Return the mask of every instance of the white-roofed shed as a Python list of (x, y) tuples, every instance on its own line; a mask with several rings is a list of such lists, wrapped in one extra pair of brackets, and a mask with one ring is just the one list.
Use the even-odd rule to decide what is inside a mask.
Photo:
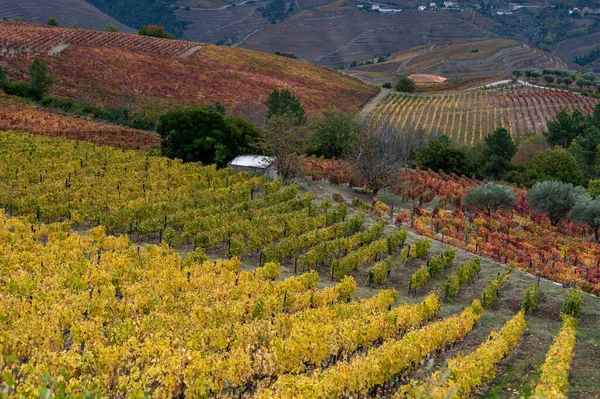
[(276, 165), (276, 157), (257, 155), (239, 155), (227, 165), (232, 168), (237, 172), (250, 172), (259, 175), (265, 175), (270, 179), (277, 179), (278, 175)]

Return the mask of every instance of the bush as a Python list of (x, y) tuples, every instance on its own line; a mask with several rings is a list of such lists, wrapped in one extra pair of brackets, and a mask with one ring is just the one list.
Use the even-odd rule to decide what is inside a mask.
[(148, 26), (144, 25), (139, 29), (138, 34), (140, 35), (153, 37), (171, 39), (176, 39), (175, 35), (172, 34), (166, 31), (164, 27), (155, 25), (150, 25)]
[(118, 27), (115, 25), (110, 23), (105, 26), (105, 31), (108, 32), (118, 32)]
[(388, 278), (392, 268), (392, 256), (388, 256), (386, 259), (377, 263), (372, 267), (368, 271), (368, 277), (369, 283), (378, 284), (382, 284), (386, 282)]
[(482, 296), (482, 303), (485, 308), (489, 308), (496, 304), (498, 300), (498, 295), (500, 291), (504, 286), (513, 269), (511, 266), (508, 270), (504, 270), (496, 279), (491, 280), (483, 291)]
[(522, 310), (526, 313), (530, 313), (534, 311), (537, 306), (539, 293), (540, 292), (539, 287), (536, 282), (528, 287), (524, 294), (522, 302)]
[(390, 82), (386, 82), (384, 83), (383, 83), (382, 87), (386, 89), (392, 89), (392, 84)]
[(481, 262), (479, 258), (474, 258), (460, 266), (446, 281), (443, 286), (446, 299), (454, 298), (458, 292), (460, 287), (465, 285), (473, 279), (481, 270)]
[(405, 230), (401, 230), (392, 234), (386, 238), (387, 242), (388, 252), (391, 255), (399, 246), (403, 245), (406, 240), (407, 236), (407, 232)]
[(428, 267), (424, 265), (416, 271), (411, 277), (410, 284), (410, 289), (415, 290), (423, 286), (428, 281), (430, 277), (428, 269)]
[(424, 238), (415, 242), (415, 244), (411, 247), (411, 251), (410, 255), (415, 258), (421, 258), (426, 256), (429, 251), (431, 242), (428, 238)]
[(29, 84), (21, 82), (2, 82), (2, 89), (6, 94), (13, 95), (25, 98), (31, 97), (31, 90)]
[(414, 81), (408, 78), (409, 77), (405, 77), (398, 80), (395, 85), (395, 90), (402, 92), (415, 92), (417, 91), (417, 87)]
[(571, 288), (568, 292), (563, 306), (563, 313), (576, 317), (580, 314), (581, 310), (581, 293), (577, 290), (575, 288)]
[(59, 24), (56, 18), (52, 17), (49, 17), (47, 23), (48, 26), (57, 27), (59, 26)]

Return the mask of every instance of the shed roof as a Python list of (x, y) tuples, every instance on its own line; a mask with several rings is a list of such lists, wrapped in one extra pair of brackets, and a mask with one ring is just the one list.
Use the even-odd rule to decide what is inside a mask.
[(443, 77), (435, 75), (425, 74), (414, 74), (407, 77), (417, 83), (441, 83), (446, 81), (448, 79)]
[(275, 161), (275, 157), (266, 156), (258, 155), (240, 155), (233, 160), (227, 165), (232, 166), (249, 167), (260, 168), (266, 168), (272, 165)]

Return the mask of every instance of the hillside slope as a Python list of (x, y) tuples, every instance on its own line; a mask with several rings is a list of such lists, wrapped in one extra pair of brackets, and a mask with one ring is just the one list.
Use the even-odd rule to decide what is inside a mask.
[(372, 65), (360, 66), (351, 70), (351, 75), (358, 76), (366, 80), (377, 82), (393, 81), (400, 75), (419, 73), (424, 73), (440, 75), (453, 80), (475, 79), (486, 77), (496, 77), (511, 76), (513, 69), (542, 68), (569, 69), (569, 67), (564, 61), (550, 54), (513, 40), (503, 39), (491, 39), (483, 41), (461, 42), (456, 41), (450, 42), (438, 43), (428, 46), (423, 46), (392, 55), (389, 61)]
[(58, 21), (60, 26), (71, 26), (75, 20), (80, 27), (88, 29), (103, 29), (109, 23), (118, 27), (119, 31), (124, 32), (133, 32), (133, 29), (121, 23), (84, 0), (0, 0), (0, 18), (12, 19), (22, 17), (31, 22), (39, 22), (45, 24), (49, 17), (55, 17)]
[(343, 110), (358, 109), (375, 94), (375, 89), (335, 71), (293, 59), (246, 50), (132, 35), (71, 29), (57, 29), (22, 23), (0, 22), (0, 49), (9, 55), (5, 58), (5, 67), (9, 80), (26, 80), (28, 68), (34, 56), (39, 56), (48, 64), (49, 70), (56, 82), (52, 87), (51, 94), (64, 97), (81, 99), (87, 102), (143, 108), (146, 104), (155, 100), (162, 100), (190, 105), (206, 105), (218, 100), (236, 112), (242, 114), (250, 109), (255, 114), (264, 112), (262, 103), (273, 89), (289, 89), (298, 96), (309, 112), (328, 107), (336, 107)]
[(482, 40), (496, 35), (471, 22), (471, 13), (449, 12), (424, 12), (409, 9), (390, 15), (360, 11), (353, 6), (333, 6), (303, 12), (282, 23), (268, 26), (252, 35), (240, 45), (245, 48), (270, 52), (279, 51), (293, 52), (301, 58), (324, 65), (333, 66), (346, 65), (390, 52), (398, 52), (426, 44), (452, 40)]
[(160, 145), (160, 137), (155, 133), (138, 130), (68, 115), (59, 112), (37, 107), (2, 94), (0, 98), (0, 130), (9, 130), (47, 136), (67, 138), (68, 139), (89, 141), (99, 145), (108, 145), (121, 148), (132, 149), (148, 148)]

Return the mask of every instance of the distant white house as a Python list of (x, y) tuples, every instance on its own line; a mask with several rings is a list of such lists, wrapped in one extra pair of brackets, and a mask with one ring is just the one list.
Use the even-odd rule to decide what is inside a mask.
[(239, 155), (227, 165), (237, 172), (248, 172), (259, 175), (265, 175), (270, 179), (274, 180), (278, 178), (276, 163), (276, 158), (274, 157), (258, 155)]
[(418, 9), (419, 10), (423, 11), (427, 9), (427, 7), (425, 6), (419, 6)]
[(444, 1), (444, 7), (447, 8), (458, 8), (460, 7), (459, 3), (451, 1)]
[(380, 10), (380, 5), (378, 4), (373, 4), (371, 8), (371, 10), (378, 11)]

